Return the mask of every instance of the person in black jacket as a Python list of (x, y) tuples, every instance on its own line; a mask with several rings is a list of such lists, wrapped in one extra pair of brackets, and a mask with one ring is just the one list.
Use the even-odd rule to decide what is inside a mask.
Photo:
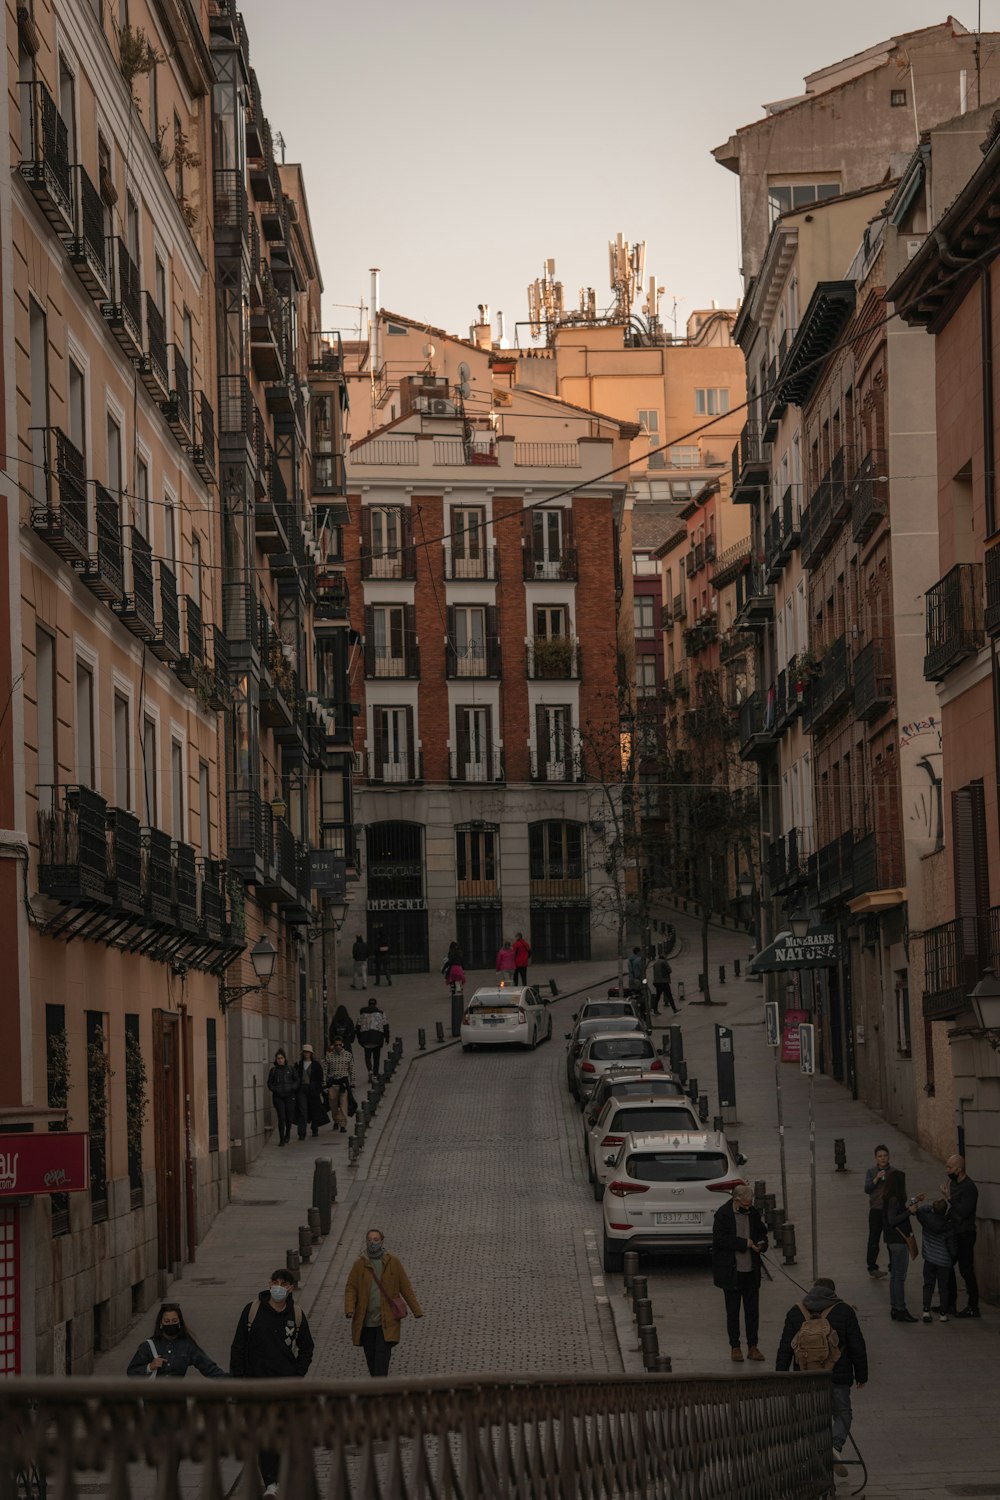
[(909, 1243), (913, 1236), (910, 1213), (919, 1199), (908, 1199), (905, 1174), (896, 1168), (890, 1172), (884, 1182), (883, 1210), (884, 1218), (884, 1240), (889, 1254), (890, 1274), (890, 1300), (892, 1321), (914, 1323), (918, 1320), (907, 1310), (905, 1303), (905, 1283), (911, 1257)]
[(318, 1135), (320, 1125), (328, 1121), (324, 1070), (321, 1064), (315, 1061), (312, 1047), (309, 1043), (303, 1045), (301, 1058), (296, 1068), (297, 1087), (296, 1098), (297, 1131), (299, 1140), (306, 1139), (307, 1127), (311, 1126), (313, 1137)]
[(298, 1079), (296, 1071), (288, 1062), (284, 1050), (279, 1048), (275, 1055), (267, 1080), (267, 1087), (271, 1094), (279, 1129), (279, 1147), (288, 1143), (296, 1111), (296, 1096), (298, 1089)]
[(140, 1345), (127, 1368), (127, 1375), (134, 1378), (183, 1378), (192, 1365), (207, 1378), (226, 1378), (228, 1372), (219, 1366), (202, 1350), (185, 1324), (180, 1304), (176, 1302), (164, 1302), (160, 1307), (151, 1336)]
[(358, 933), (352, 947), (353, 971), (351, 989), (365, 989), (367, 984), (367, 962), (369, 954), (368, 945), (361, 933)]
[[(948, 1203), (948, 1217), (956, 1236), (958, 1269), (964, 1281), (968, 1305), (954, 1315), (961, 1318), (980, 1318), (978, 1282), (975, 1271), (975, 1249), (977, 1230), (978, 1187), (966, 1173), (964, 1156), (956, 1154), (948, 1158), (946, 1165), (948, 1180), (941, 1190)], [(957, 1304), (957, 1282), (953, 1271), (951, 1277), (952, 1308)]]
[(721, 1206), (715, 1215), (713, 1226), (712, 1261), (714, 1284), (724, 1291), (731, 1358), (734, 1362), (743, 1362), (740, 1338), (740, 1307), (742, 1303), (749, 1360), (762, 1362), (765, 1358), (758, 1346), (759, 1318), (759, 1291), (761, 1276), (761, 1257), (768, 1247), (766, 1227), (752, 1201), (752, 1189), (742, 1183), (733, 1189), (731, 1200)]
[(818, 1278), (800, 1303), (788, 1309), (774, 1367), (779, 1371), (789, 1371), (794, 1361), (793, 1340), (808, 1316), (814, 1318), (824, 1314), (839, 1343), (839, 1353), (835, 1363), (830, 1367), (833, 1401), (833, 1442), (836, 1473), (842, 1477), (848, 1472), (840, 1457), (852, 1423), (851, 1388), (854, 1383), (860, 1390), (868, 1381), (868, 1363), (866, 1345), (854, 1307), (837, 1297), (835, 1283), (830, 1278)]
[(338, 1037), (347, 1049), (352, 1049), (356, 1039), (356, 1028), (345, 1006), (342, 1004), (337, 1006), (330, 1024), (329, 1037), (330, 1046)]
[[(307, 1374), (313, 1357), (314, 1344), (306, 1316), (295, 1306), (292, 1294), (295, 1283), (291, 1274), (282, 1267), (271, 1274), (269, 1288), (260, 1292), (257, 1301), (248, 1303), (242, 1310), (231, 1347), (230, 1364), (232, 1374), (238, 1378), (263, 1379), (302, 1378)], [(265, 1497), (276, 1495), (281, 1455), (271, 1450), (260, 1450), (259, 1462)]]

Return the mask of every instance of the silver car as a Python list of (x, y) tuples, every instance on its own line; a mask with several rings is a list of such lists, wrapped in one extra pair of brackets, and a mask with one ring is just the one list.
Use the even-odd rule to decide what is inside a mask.
[(568, 1043), (566, 1061), (567, 1084), (571, 1094), (576, 1098), (580, 1098), (577, 1088), (575, 1065), (581, 1054), (586, 1041), (594, 1035), (616, 1033), (624, 1031), (640, 1031), (644, 1029), (638, 1017), (630, 1013), (608, 1017), (590, 1017), (577, 1021), (572, 1031), (565, 1034)]
[(618, 1067), (640, 1066), (651, 1072), (666, 1072), (664, 1061), (657, 1057), (652, 1040), (643, 1030), (625, 1029), (607, 1033), (600, 1033), (588, 1038), (574, 1064), (574, 1093), (582, 1104), (589, 1098), (601, 1076)]

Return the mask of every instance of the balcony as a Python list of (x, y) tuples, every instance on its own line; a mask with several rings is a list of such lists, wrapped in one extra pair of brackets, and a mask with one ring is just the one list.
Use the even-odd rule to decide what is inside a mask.
[(806, 686), (803, 703), (803, 726), (808, 732), (817, 733), (834, 720), (851, 699), (851, 681), (850, 660), (847, 653), (846, 637), (842, 635), (828, 646), (822, 658), (818, 674)]
[(108, 808), (107, 813), (107, 892), (112, 905), (120, 911), (139, 916), (143, 912), (142, 892), (142, 860), (140, 827), (138, 819), (131, 813), (117, 808)]
[(459, 466), (466, 465), (495, 466), (499, 464), (499, 456), (492, 436), (475, 431), (472, 436), (465, 438), (435, 438), (432, 443), (432, 462), (437, 466)]
[(734, 627), (731, 627), (720, 636), (720, 664), (724, 664), (745, 656), (754, 647), (754, 637), (752, 633), (747, 631), (742, 631)]
[(51, 226), (61, 236), (73, 235), (74, 221), (67, 128), (49, 91), (43, 83), (19, 84), (21, 108), (28, 111), (28, 156), (19, 163), (19, 171)]
[(221, 861), (206, 858), (197, 860), (196, 876), (197, 880), (197, 928), (206, 939), (218, 942), (222, 937), (225, 907), (224, 888), (224, 867)]
[(750, 538), (746, 537), (727, 549), (714, 559), (714, 567), (710, 576), (711, 585), (717, 591), (733, 581), (751, 562), (752, 554)]
[(808, 870), (808, 853), (809, 836), (805, 830), (792, 828), (772, 840), (768, 850), (768, 876), (772, 894), (778, 894), (795, 889), (806, 882)]
[(180, 347), (173, 343), (170, 347), (172, 376), (169, 398), (161, 407), (168, 424), (175, 436), (182, 445), (190, 444), (193, 436), (193, 414), (190, 375), (186, 361)]
[(110, 300), (101, 304), (101, 312), (126, 358), (141, 363), (144, 354), (142, 327), (142, 298), (138, 268), (123, 240), (115, 238), (110, 241), (112, 255)]
[(115, 612), (130, 631), (140, 640), (151, 642), (156, 635), (153, 572), (153, 562), (149, 543), (137, 527), (127, 528), (127, 538), (125, 591), (120, 601), (112, 605)]
[(863, 460), (854, 477), (851, 487), (851, 511), (853, 540), (862, 545), (876, 529), (889, 512), (889, 487), (887, 463), (887, 456), (883, 450), (873, 450)]
[(688, 697), (689, 693), (689, 677), (687, 665), (678, 669), (673, 673), (672, 684), (672, 690), (675, 697)]
[(693, 549), (685, 555), (684, 561), (686, 577), (691, 578), (695, 575), (696, 568), (695, 553)]
[(416, 549), (411, 545), (392, 547), (376, 552), (371, 545), (367, 545), (363, 542), (361, 548), (361, 575), (363, 579), (413, 579), (416, 575)]
[(350, 613), (350, 595), (347, 579), (345, 573), (323, 570), (317, 573), (316, 584), (317, 599), (314, 611), (314, 619), (316, 623), (334, 621), (345, 625), (349, 623)]
[(984, 569), (985, 573), (985, 599), (984, 622), (986, 633), (992, 638), (996, 638), (1000, 633), (1000, 546), (994, 546), (985, 553)]
[(174, 926), (174, 878), (172, 841), (169, 835), (156, 828), (146, 827), (141, 829), (143, 910), (148, 920), (156, 924)]
[(497, 549), (493, 546), (482, 546), (473, 551), (467, 544), (460, 555), (447, 543), (444, 548), (444, 576), (447, 581), (466, 581), (470, 580), (496, 582), (499, 578)]
[(997, 907), (988, 914), (955, 919), (924, 932), (924, 970), (923, 1015), (925, 1020), (952, 1020), (968, 1007), (967, 997), (980, 978), (985, 967), (994, 965), (997, 957), (996, 946), (990, 940), (996, 929)]
[(817, 878), (818, 898), (820, 905), (832, 905), (852, 894), (854, 877), (853, 860), (854, 834), (847, 832), (824, 845), (817, 853)]
[(211, 677), (207, 684), (207, 702), (210, 709), (217, 712), (224, 710), (231, 702), (231, 693), (229, 683), (229, 643), (221, 627), (217, 623), (208, 627), (211, 644)]
[(940, 681), (960, 662), (977, 654), (984, 644), (982, 563), (957, 564), (926, 593), (926, 653), (924, 663), (924, 675), (927, 680)]
[(528, 680), (580, 680), (582, 673), (582, 649), (577, 637), (556, 637), (536, 637), (526, 644), (526, 668)]
[(769, 709), (763, 694), (758, 689), (740, 707), (739, 755), (743, 761), (761, 761), (768, 759), (778, 742), (778, 737), (773, 702)]
[(76, 232), (69, 245), (70, 257), (82, 283), (95, 301), (102, 302), (108, 297), (110, 289), (107, 240), (105, 226), (105, 206), (99, 191), (81, 165), (74, 169), (76, 181)]
[(339, 330), (326, 331), (314, 332), (310, 335), (309, 366), (310, 371), (320, 374), (343, 374), (344, 364), (342, 335)]
[(423, 781), (422, 752), (403, 750), (382, 753), (370, 749), (367, 753), (367, 777), (370, 784), (385, 785), (412, 784)]
[(690, 658), (698, 655), (718, 641), (717, 615), (712, 611), (708, 611), (689, 629), (683, 633), (683, 641), (686, 655)]
[(686, 619), (687, 615), (687, 600), (685, 594), (681, 594), (673, 596), (672, 607), (672, 615), (675, 622)]
[(248, 232), (248, 202), (243, 171), (235, 169), (217, 169), (214, 174), (213, 208), (216, 248), (219, 253), (230, 252), (242, 244)]
[(236, 790), (227, 792), (227, 852), (229, 866), (247, 880), (256, 881), (265, 869), (270, 867), (273, 861), (273, 815), (270, 807), (255, 790)]
[(762, 627), (774, 618), (774, 590), (765, 583), (762, 568), (753, 564), (737, 577), (737, 610), (733, 623), (737, 629), (757, 628)]
[(201, 680), (205, 670), (205, 639), (201, 607), (192, 597), (184, 596), (180, 601), (180, 620), (182, 628), (183, 653), (174, 665), (174, 669), (180, 681), (190, 688), (195, 688)]
[(250, 449), (256, 457), (254, 420), (256, 408), (247, 379), (241, 375), (221, 375), (219, 379), (219, 430), (220, 447), (227, 449), (238, 448)]
[(95, 485), (96, 535), (96, 552), (89, 557), (80, 572), (81, 579), (96, 597), (110, 604), (120, 604), (124, 597), (124, 568), (119, 500), (100, 485)]
[(255, 506), (255, 539), (258, 547), (265, 552), (286, 554), (289, 549), (289, 529), (291, 508), (288, 503), (286, 487), (274, 449), (268, 443), (264, 463), (260, 471), (265, 479), (264, 495), (258, 495)]
[(902, 830), (898, 827), (870, 832), (854, 841), (852, 853), (852, 882), (854, 897), (877, 891), (901, 891), (905, 881), (902, 840)]
[(892, 649), (890, 641), (875, 640), (864, 647), (854, 660), (854, 704), (856, 717), (867, 722), (877, 719), (890, 708), (894, 700), (894, 679)]
[(277, 381), (286, 374), (287, 315), (285, 306), (275, 287), (268, 262), (263, 260), (260, 267), (261, 305), (251, 310), (250, 321), (250, 353), (254, 372), (262, 380)]
[(751, 419), (743, 427), (739, 442), (733, 450), (732, 461), (732, 499), (734, 503), (754, 503), (758, 497), (761, 488), (767, 483), (770, 463), (770, 447), (762, 442), (760, 432), (755, 419)]
[(226, 583), (222, 589), (223, 614), (222, 637), (227, 642), (232, 660), (243, 659), (258, 652), (260, 645), (260, 612), (257, 598), (252, 585), (245, 583)]
[(214, 411), (204, 392), (198, 392), (195, 406), (195, 425), (194, 440), (191, 450), (191, 457), (200, 476), (208, 483), (213, 483), (217, 475), (217, 450)]
[(499, 748), (480, 749), (477, 753), (474, 748), (467, 747), (463, 752), (451, 751), (449, 759), (449, 779), (454, 782), (486, 784), (498, 783), (504, 781), (503, 756)]
[(199, 927), (198, 908), (198, 880), (197, 863), (194, 849), (186, 843), (174, 841), (171, 846), (174, 918), (178, 930), (187, 933), (196, 933)]
[[(312, 457), (312, 492), (314, 497), (345, 497), (347, 492), (347, 481), (345, 460), (343, 453), (324, 452), (314, 450)], [(341, 507), (338, 519), (348, 519), (349, 513), (346, 507)]]
[(154, 399), (161, 404), (168, 399), (170, 390), (168, 367), (168, 347), (166, 339), (164, 316), (150, 293), (145, 292), (146, 318), (146, 351), (139, 364), (139, 374), (147, 390)]
[(43, 895), (72, 904), (107, 903), (108, 897), (107, 803), (97, 793), (84, 786), (71, 785), (66, 787), (38, 786), (39, 889)]
[(176, 662), (181, 655), (179, 613), (176, 579), (173, 569), (164, 559), (154, 559), (155, 596), (157, 607), (156, 634), (150, 644), (153, 652), (160, 660), (169, 663)]
[(568, 751), (558, 756), (540, 755), (537, 749), (531, 748), (529, 755), (530, 780), (547, 783), (578, 783), (586, 780), (581, 753)]
[[(89, 513), (85, 464), (83, 456), (59, 428), (44, 428), (44, 495), (42, 504), (34, 501), (31, 508), (31, 526), (59, 556), (71, 564), (82, 565), (89, 561)], [(41, 485), (35, 484), (36, 497)]]
[(544, 551), (533, 549), (530, 543), (523, 549), (523, 577), (525, 581), (577, 581), (579, 576), (578, 554), (575, 546), (564, 547), (560, 556), (547, 555)]

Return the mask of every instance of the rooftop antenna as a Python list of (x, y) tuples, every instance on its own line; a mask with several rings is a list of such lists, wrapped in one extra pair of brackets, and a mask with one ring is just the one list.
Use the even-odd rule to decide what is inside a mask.
[(279, 148), (281, 165), (285, 165), (285, 159), (286, 141), (282, 134), (279, 130), (274, 137), (274, 144)]
[(614, 294), (614, 304), (609, 321), (616, 323), (628, 323), (638, 288), (642, 285), (645, 269), (645, 241), (637, 242), (633, 247), (619, 231), (614, 241), (609, 241), (609, 272), (610, 286)]

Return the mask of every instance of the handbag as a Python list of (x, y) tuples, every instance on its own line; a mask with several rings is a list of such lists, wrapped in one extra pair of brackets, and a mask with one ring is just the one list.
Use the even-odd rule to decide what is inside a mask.
[[(153, 1360), (159, 1357), (154, 1343), (152, 1339), (147, 1339), (146, 1341), (151, 1351)], [(156, 1370), (152, 1370), (148, 1372), (148, 1378), (155, 1379), (160, 1371)]]
[(383, 1298), (390, 1307), (396, 1319), (400, 1321), (408, 1315), (408, 1308), (405, 1300), (402, 1296), (390, 1297), (385, 1291), (380, 1279), (369, 1262), (367, 1266), (375, 1281)]
[(899, 1232), (902, 1238), (908, 1247), (910, 1260), (915, 1260), (918, 1255), (918, 1248), (915, 1236), (900, 1229)]

